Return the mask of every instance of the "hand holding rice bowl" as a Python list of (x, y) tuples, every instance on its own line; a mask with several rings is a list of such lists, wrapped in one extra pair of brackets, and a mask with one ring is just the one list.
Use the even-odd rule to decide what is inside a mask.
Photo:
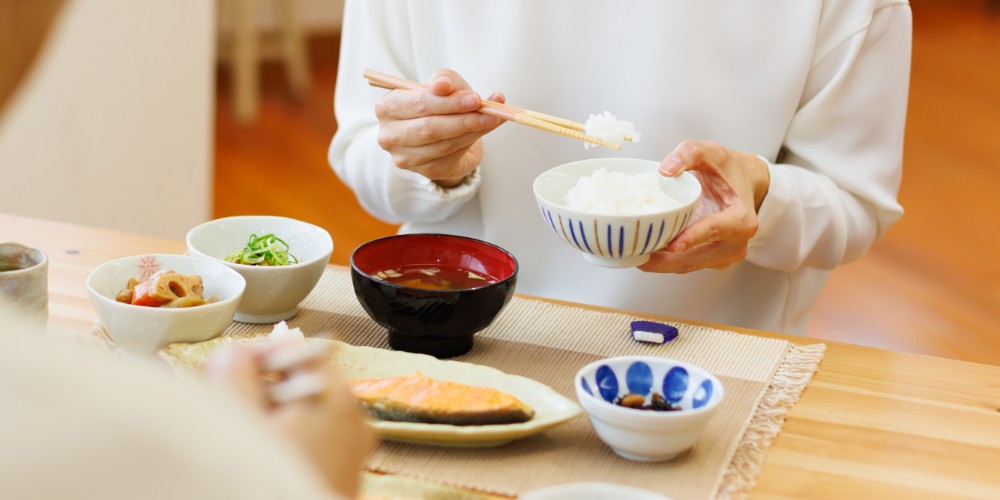
[(688, 224), (701, 193), (700, 183), (692, 174), (685, 172), (675, 177), (665, 177), (658, 173), (659, 163), (651, 160), (619, 158), (602, 158), (585, 160), (559, 165), (540, 174), (534, 181), (533, 190), (545, 223), (560, 239), (581, 252), (586, 260), (602, 267), (619, 268), (639, 266), (648, 260), (650, 254), (664, 247)]

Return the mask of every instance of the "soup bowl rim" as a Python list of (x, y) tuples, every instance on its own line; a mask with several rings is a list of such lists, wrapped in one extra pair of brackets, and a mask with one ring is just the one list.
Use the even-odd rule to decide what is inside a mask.
[[(350, 265), (351, 269), (368, 278), (377, 281), (383, 286), (403, 290), (416, 290), (424, 292), (446, 295), (466, 293), (501, 285), (517, 277), (520, 265), (515, 256), (511, 253), (498, 245), (476, 238), (465, 236), (442, 233), (406, 233), (383, 237), (364, 243), (355, 249), (350, 258)], [(440, 237), (470, 241), (474, 243), (489, 246), (509, 258), (513, 265), (510, 271), (502, 279), (491, 274), (488, 276), (496, 281), (478, 286), (449, 289), (434, 289), (409, 286), (391, 282), (377, 277), (372, 273), (365, 271), (356, 263), (355, 259), (357, 252), (370, 245), (389, 240), (416, 236), (429, 237)]]

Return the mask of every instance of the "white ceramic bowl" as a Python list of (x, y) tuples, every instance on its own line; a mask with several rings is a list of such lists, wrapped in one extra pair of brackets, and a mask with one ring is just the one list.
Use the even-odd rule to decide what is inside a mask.
[[(577, 397), (588, 415), (596, 434), (620, 456), (637, 461), (661, 461), (670, 459), (690, 448), (698, 441), (724, 396), (723, 386), (717, 378), (702, 368), (676, 360), (654, 357), (626, 356), (596, 361), (580, 369), (575, 378)], [(642, 394), (649, 402), (652, 391), (663, 395), (667, 401), (680, 407), (677, 411), (659, 411), (628, 408), (614, 403), (618, 398), (630, 393)]]
[[(333, 241), (329, 233), (321, 227), (295, 219), (275, 216), (236, 216), (212, 220), (195, 227), (187, 233), (186, 240), (188, 250), (191, 255), (206, 257), (222, 262), (242, 275), (247, 283), (246, 291), (236, 311), (235, 320), (240, 322), (266, 324), (289, 319), (297, 314), (299, 304), (315, 287), (328, 263), (333, 250)], [(290, 253), (298, 259), (298, 263), (282, 266), (257, 266), (225, 262), (225, 256), (244, 248), (251, 234), (262, 235), (273, 233), (288, 244)]]
[[(662, 248), (674, 238), (689, 222), (701, 193), (701, 185), (693, 175), (687, 172), (675, 177), (663, 177), (658, 172), (659, 163), (651, 160), (620, 158), (598, 158), (563, 164), (543, 172), (534, 181), (533, 190), (544, 221), (555, 234), (573, 248), (582, 252), (585, 259), (597, 265), (614, 268), (634, 267), (645, 263), (653, 252)], [(619, 215), (588, 213), (568, 208), (566, 196), (581, 177), (588, 177), (600, 168), (632, 175), (651, 172), (657, 175), (661, 189), (680, 203), (679, 207), (669, 210), (638, 215)]]
[[(246, 283), (238, 273), (219, 263), (205, 258), (177, 255), (150, 254), (123, 258), (103, 263), (95, 268), (88, 276), (86, 286), (99, 319), (105, 325), (112, 340), (128, 353), (152, 356), (163, 347), (174, 342), (196, 342), (208, 340), (222, 333), (232, 322), (236, 308), (243, 295)], [(114, 297), (127, 286), (129, 278), (142, 279), (162, 269), (171, 269), (181, 274), (201, 276), (206, 298), (216, 296), (217, 302), (186, 308), (161, 308), (140, 306), (117, 302)]]

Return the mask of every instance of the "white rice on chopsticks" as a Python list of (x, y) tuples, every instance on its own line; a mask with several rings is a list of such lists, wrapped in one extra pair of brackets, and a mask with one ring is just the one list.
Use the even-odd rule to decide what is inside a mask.
[[(626, 140), (627, 136), (631, 142), (639, 142), (641, 134), (635, 131), (635, 127), (633, 123), (619, 119), (613, 114), (605, 110), (602, 114), (595, 115), (591, 113), (584, 125), (584, 132), (588, 135), (599, 138), (611, 144), (619, 144)], [(591, 143), (584, 143), (585, 150), (597, 146)]]

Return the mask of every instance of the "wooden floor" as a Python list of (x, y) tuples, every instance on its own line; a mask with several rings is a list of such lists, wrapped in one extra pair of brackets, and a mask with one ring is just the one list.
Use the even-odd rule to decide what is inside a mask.
[[(984, 2), (914, 1), (914, 51), (901, 200), (907, 213), (864, 258), (835, 270), (817, 305), (809, 327), (813, 337), (1000, 365), (1000, 151), (1000, 18), (987, 15)], [(311, 221), (328, 229), (336, 242), (332, 262), (346, 264), (354, 247), (368, 240), (395, 232), (395, 227), (377, 221), (360, 209), (352, 193), (340, 183), (326, 162), (326, 150), (335, 128), (332, 110), (332, 93), (336, 77), (337, 39), (329, 35), (311, 40), (314, 85), (311, 94), (300, 103), (290, 99), (280, 67), (268, 64), (264, 69), (260, 119), (249, 125), (238, 125), (232, 117), (226, 71), (220, 70), (217, 112), (215, 216), (257, 213), (285, 215)]]

